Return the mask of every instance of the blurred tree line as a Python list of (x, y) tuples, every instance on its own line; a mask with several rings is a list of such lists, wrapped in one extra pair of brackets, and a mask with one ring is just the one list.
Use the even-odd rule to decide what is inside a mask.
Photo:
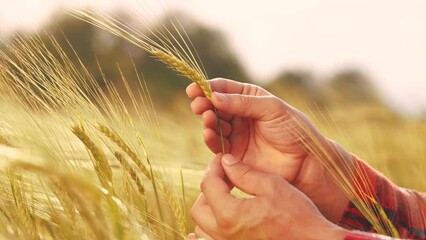
[[(56, 15), (53, 22), (44, 28), (59, 41), (69, 55), (73, 55), (74, 50), (90, 72), (102, 84), (102, 74), (110, 81), (118, 83), (121, 77), (117, 67), (119, 65), (121, 69), (126, 75), (135, 77), (135, 70), (142, 75), (148, 85), (152, 98), (157, 105), (167, 108), (174, 99), (182, 96), (189, 81), (168, 68), (162, 63), (155, 60), (142, 50), (123, 40), (111, 34), (84, 22), (65, 15)], [(366, 75), (355, 69), (348, 69), (337, 73), (327, 79), (319, 79), (307, 70), (285, 70), (274, 78), (256, 82), (266, 82), (263, 87), (295, 106), (302, 109), (310, 108), (319, 109), (327, 108), (338, 113), (340, 109), (363, 109), (365, 114), (381, 118), (395, 117), (395, 113), (388, 107), (371, 81)], [(221, 77), (247, 82), (254, 82), (228, 44), (224, 35), (218, 30), (207, 27), (188, 17), (178, 13), (169, 13), (174, 17), (178, 17), (205, 67), (205, 71), (210, 78)], [(170, 17), (166, 16), (157, 26), (171, 26), (169, 21)], [(130, 17), (124, 14), (118, 14), (124, 19), (131, 21)], [(42, 37), (47, 38), (44, 34), (33, 33)], [(102, 66), (102, 73), (98, 69)], [(129, 77), (130, 83), (133, 77)]]

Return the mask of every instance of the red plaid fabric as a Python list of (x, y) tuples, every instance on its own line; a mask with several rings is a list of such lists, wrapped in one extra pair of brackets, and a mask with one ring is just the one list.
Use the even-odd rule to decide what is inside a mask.
[[(383, 207), (386, 214), (398, 231), (401, 238), (410, 239), (426, 239), (426, 194), (398, 187), (381, 174), (360, 160), (356, 161), (361, 170), (371, 183), (372, 191), (381, 206)], [(368, 221), (351, 202), (347, 207), (338, 223), (341, 226), (348, 229), (359, 230), (365, 232), (375, 233), (374, 229)], [(354, 234), (347, 237), (346, 240), (367, 239), (391, 239), (389, 238), (381, 238), (377, 234), (367, 235), (354, 232)]]

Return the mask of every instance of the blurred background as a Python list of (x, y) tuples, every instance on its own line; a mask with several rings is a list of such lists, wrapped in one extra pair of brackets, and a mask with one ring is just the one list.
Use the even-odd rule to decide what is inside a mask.
[[(426, 190), (425, 162), (426, 154), (424, 139), (426, 131), (426, 96), (423, 92), (426, 86), (426, 26), (426, 1), (370, 1), (358, 0), (246, 1), (202, 1), (196, 0), (140, 1), (136, 5), (130, 1), (99, 1), (20, 0), (10, 1), (0, 0), (0, 35), (3, 40), (11, 40), (19, 34), (34, 35), (47, 31), (57, 39), (71, 55), (72, 50), (68, 44), (68, 40), (92, 74), (100, 80), (101, 74), (98, 68), (98, 61), (109, 80), (119, 82), (120, 75), (117, 69), (117, 63), (126, 72), (133, 72), (133, 63), (147, 82), (157, 109), (161, 112), (183, 115), (190, 110), (184, 91), (189, 82), (150, 57), (140, 49), (106, 32), (69, 16), (65, 13), (68, 8), (87, 7), (116, 14), (130, 22), (134, 21), (134, 16), (143, 16), (154, 27), (168, 24), (169, 17), (178, 17), (194, 45), (210, 78), (221, 77), (259, 84), (284, 100), (306, 112), (316, 120), (318, 125), (331, 138), (336, 139), (401, 185)], [(193, 138), (199, 139), (202, 133), (198, 132)], [(186, 123), (187, 118), (181, 118), (182, 124)], [(203, 159), (194, 161), (207, 162)]]

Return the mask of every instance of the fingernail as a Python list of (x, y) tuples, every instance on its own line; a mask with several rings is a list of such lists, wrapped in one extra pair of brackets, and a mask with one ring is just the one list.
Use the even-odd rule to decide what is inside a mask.
[(213, 95), (214, 93), (216, 99), (220, 102), (224, 102), (226, 100), (226, 96), (223, 94), (217, 92), (213, 92)]
[(233, 155), (227, 154), (223, 156), (222, 159), (223, 160), (225, 164), (229, 165), (233, 165), (239, 162), (239, 160), (232, 156)]

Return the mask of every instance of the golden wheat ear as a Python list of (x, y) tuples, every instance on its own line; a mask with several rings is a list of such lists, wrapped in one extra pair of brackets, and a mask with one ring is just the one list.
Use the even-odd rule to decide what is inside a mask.
[(211, 93), (211, 89), (205, 73), (200, 66), (202, 66), (196, 59), (189, 46), (192, 45), (183, 28), (178, 21), (176, 22), (170, 20), (174, 29), (167, 29), (163, 24), (163, 29), (157, 30), (152, 29), (145, 24), (141, 24), (153, 37), (151, 38), (134, 27), (129, 23), (117, 17), (115, 18), (95, 11), (85, 10), (76, 10), (69, 13), (73, 16), (79, 19), (105, 30), (143, 49), (154, 57), (161, 61), (174, 70), (182, 74), (194, 82), (200, 87), (207, 98), (210, 99)]
[[(192, 52), (191, 48), (192, 44), (182, 26), (177, 20), (173, 21), (170, 19), (173, 29), (168, 29), (163, 25), (163, 29), (157, 30), (151, 29), (148, 24), (142, 25), (154, 37), (151, 37), (134, 27), (129, 23), (119, 18), (106, 15), (99, 12), (88, 10), (76, 10), (69, 13), (73, 16), (79, 19), (105, 30), (141, 48), (177, 72), (182, 74), (195, 83), (200, 87), (206, 97), (211, 100), (212, 89), (207, 79), (207, 75), (203, 69), (202, 64), (198, 62), (196, 58), (197, 54)], [(224, 139), (219, 120), (218, 126), (220, 137), (222, 153), (225, 153)], [(213, 108), (217, 117), (218, 115), (216, 108)]]

